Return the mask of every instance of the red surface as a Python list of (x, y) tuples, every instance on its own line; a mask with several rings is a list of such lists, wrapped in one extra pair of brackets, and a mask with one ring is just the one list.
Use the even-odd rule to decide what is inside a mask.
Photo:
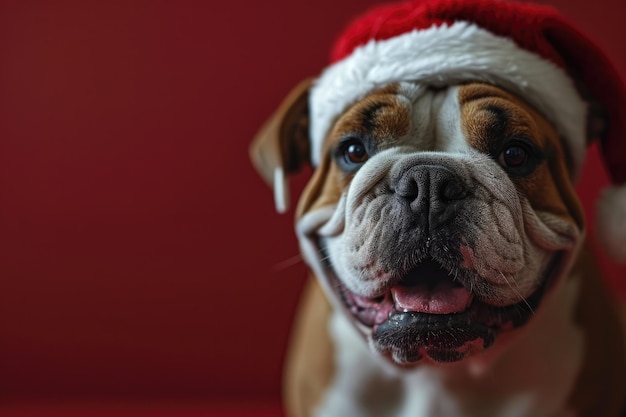
[(54, 403), (32, 405), (22, 404), (13, 404), (9, 406), (4, 406), (1, 411), (3, 417), (284, 417), (284, 414), (278, 405), (268, 406), (263, 404), (245, 405), (233, 403), (219, 405), (175, 402), (165, 403), (145, 402), (139, 403), (135, 402), (117, 403), (87, 403), (81, 402), (60, 404)]
[[(92, 1), (20, 2), (0, 2), (0, 339), (0, 405), (63, 402), (147, 402), (165, 399), (176, 404), (192, 402), (278, 407), (281, 365), (292, 311), (306, 273), (302, 263), (289, 266), (297, 251), (291, 216), (274, 215), (271, 195), (247, 162), (247, 147), (253, 134), (291, 87), (304, 77), (316, 74), (326, 62), (331, 42), (345, 21), (375, 1), (342, 0), (246, 2)], [(553, 1), (603, 43), (622, 74), (626, 74), (626, 56), (623, 49), (623, 6), (621, 0), (594, 1)], [(597, 161), (584, 180), (585, 198), (598, 192)], [(624, 291), (626, 270), (606, 265), (614, 282)], [(302, 176), (295, 181), (297, 189), (306, 179)]]

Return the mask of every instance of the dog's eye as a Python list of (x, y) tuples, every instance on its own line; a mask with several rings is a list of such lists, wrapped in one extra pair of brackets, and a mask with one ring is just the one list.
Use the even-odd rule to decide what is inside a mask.
[(375, 147), (367, 137), (363, 138), (357, 133), (345, 135), (339, 142), (333, 151), (333, 156), (335, 161), (341, 170), (348, 174), (352, 174), (359, 170), (375, 151)]
[(506, 170), (509, 175), (516, 177), (523, 177), (532, 174), (537, 167), (546, 159), (544, 152), (531, 140), (524, 138), (513, 138), (501, 147), (499, 153), (495, 152), (494, 154), (499, 155), (497, 160), (500, 165)]
[(343, 150), (343, 155), (346, 162), (353, 164), (360, 164), (366, 161), (369, 157), (369, 155), (364, 144), (360, 140), (356, 139), (352, 139), (344, 145)]
[(523, 166), (526, 162), (528, 158), (528, 152), (521, 146), (517, 145), (513, 145), (505, 148), (502, 152), (500, 156), (499, 161), (502, 165), (511, 168), (518, 168)]

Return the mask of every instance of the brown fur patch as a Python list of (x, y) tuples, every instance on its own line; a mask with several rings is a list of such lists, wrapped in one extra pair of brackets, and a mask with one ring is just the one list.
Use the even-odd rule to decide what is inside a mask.
[(376, 147), (389, 147), (397, 143), (399, 139), (408, 134), (411, 123), (411, 107), (398, 96), (398, 85), (390, 85), (380, 90), (377, 90), (358, 102), (339, 117), (325, 141), (323, 148), (323, 155), (321, 163), (303, 193), (296, 214), (297, 220), (305, 213), (337, 202), (343, 191), (348, 185), (353, 175), (345, 173), (338, 167), (334, 160), (333, 150), (342, 138), (352, 135), (369, 139), (373, 141)]
[(296, 211), (296, 222), (306, 213), (325, 206), (336, 203), (339, 200), (345, 186), (342, 174), (337, 166), (328, 155), (325, 155), (321, 162), (320, 166), (316, 169), (312, 177), (304, 189), (300, 198)]
[(512, 178), (518, 188), (528, 199), (534, 209), (549, 212), (559, 216), (583, 229), (584, 225), (583, 211), (570, 178), (566, 156), (561, 139), (552, 125), (529, 105), (515, 96), (499, 88), (487, 84), (473, 83), (460, 87), (458, 97), (460, 108), (462, 128), (471, 146), (492, 156), (497, 159), (504, 143), (514, 138), (524, 138), (531, 141), (539, 148), (546, 158), (530, 175), (520, 178)]
[(290, 348), (287, 355), (286, 361), (283, 390), (285, 405), (289, 416), (296, 417), (311, 416), (315, 408), (320, 402), (335, 373), (333, 360), (334, 354), (334, 348), (328, 330), (328, 325), (332, 312), (331, 307), (316, 279), (312, 276), (307, 283), (303, 293), (297, 315), (292, 328)]
[(326, 142), (326, 146), (334, 144), (343, 136), (351, 134), (359, 134), (365, 137), (370, 137), (378, 145), (386, 144), (391, 147), (397, 139), (407, 134), (410, 127), (411, 108), (399, 98), (397, 85), (390, 85), (369, 95), (357, 103), (341, 116), (331, 131), (330, 137)]

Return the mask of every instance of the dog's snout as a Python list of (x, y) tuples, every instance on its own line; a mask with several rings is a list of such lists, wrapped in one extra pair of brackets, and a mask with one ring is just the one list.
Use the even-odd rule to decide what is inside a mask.
[(463, 180), (445, 166), (439, 165), (416, 165), (405, 170), (397, 176), (394, 189), (396, 194), (409, 201), (414, 209), (420, 209), (425, 205), (431, 206), (441, 204), (446, 204), (451, 202), (465, 199), (468, 194), (468, 189)]

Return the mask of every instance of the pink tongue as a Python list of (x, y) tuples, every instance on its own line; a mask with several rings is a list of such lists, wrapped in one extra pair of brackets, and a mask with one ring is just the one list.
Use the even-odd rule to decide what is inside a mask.
[(471, 301), (472, 295), (465, 287), (456, 286), (450, 281), (444, 279), (433, 287), (423, 284), (418, 284), (410, 286), (397, 285), (391, 289), (392, 295), (396, 305), (397, 310), (402, 311), (404, 310), (434, 314), (444, 314), (455, 313), (464, 311)]

